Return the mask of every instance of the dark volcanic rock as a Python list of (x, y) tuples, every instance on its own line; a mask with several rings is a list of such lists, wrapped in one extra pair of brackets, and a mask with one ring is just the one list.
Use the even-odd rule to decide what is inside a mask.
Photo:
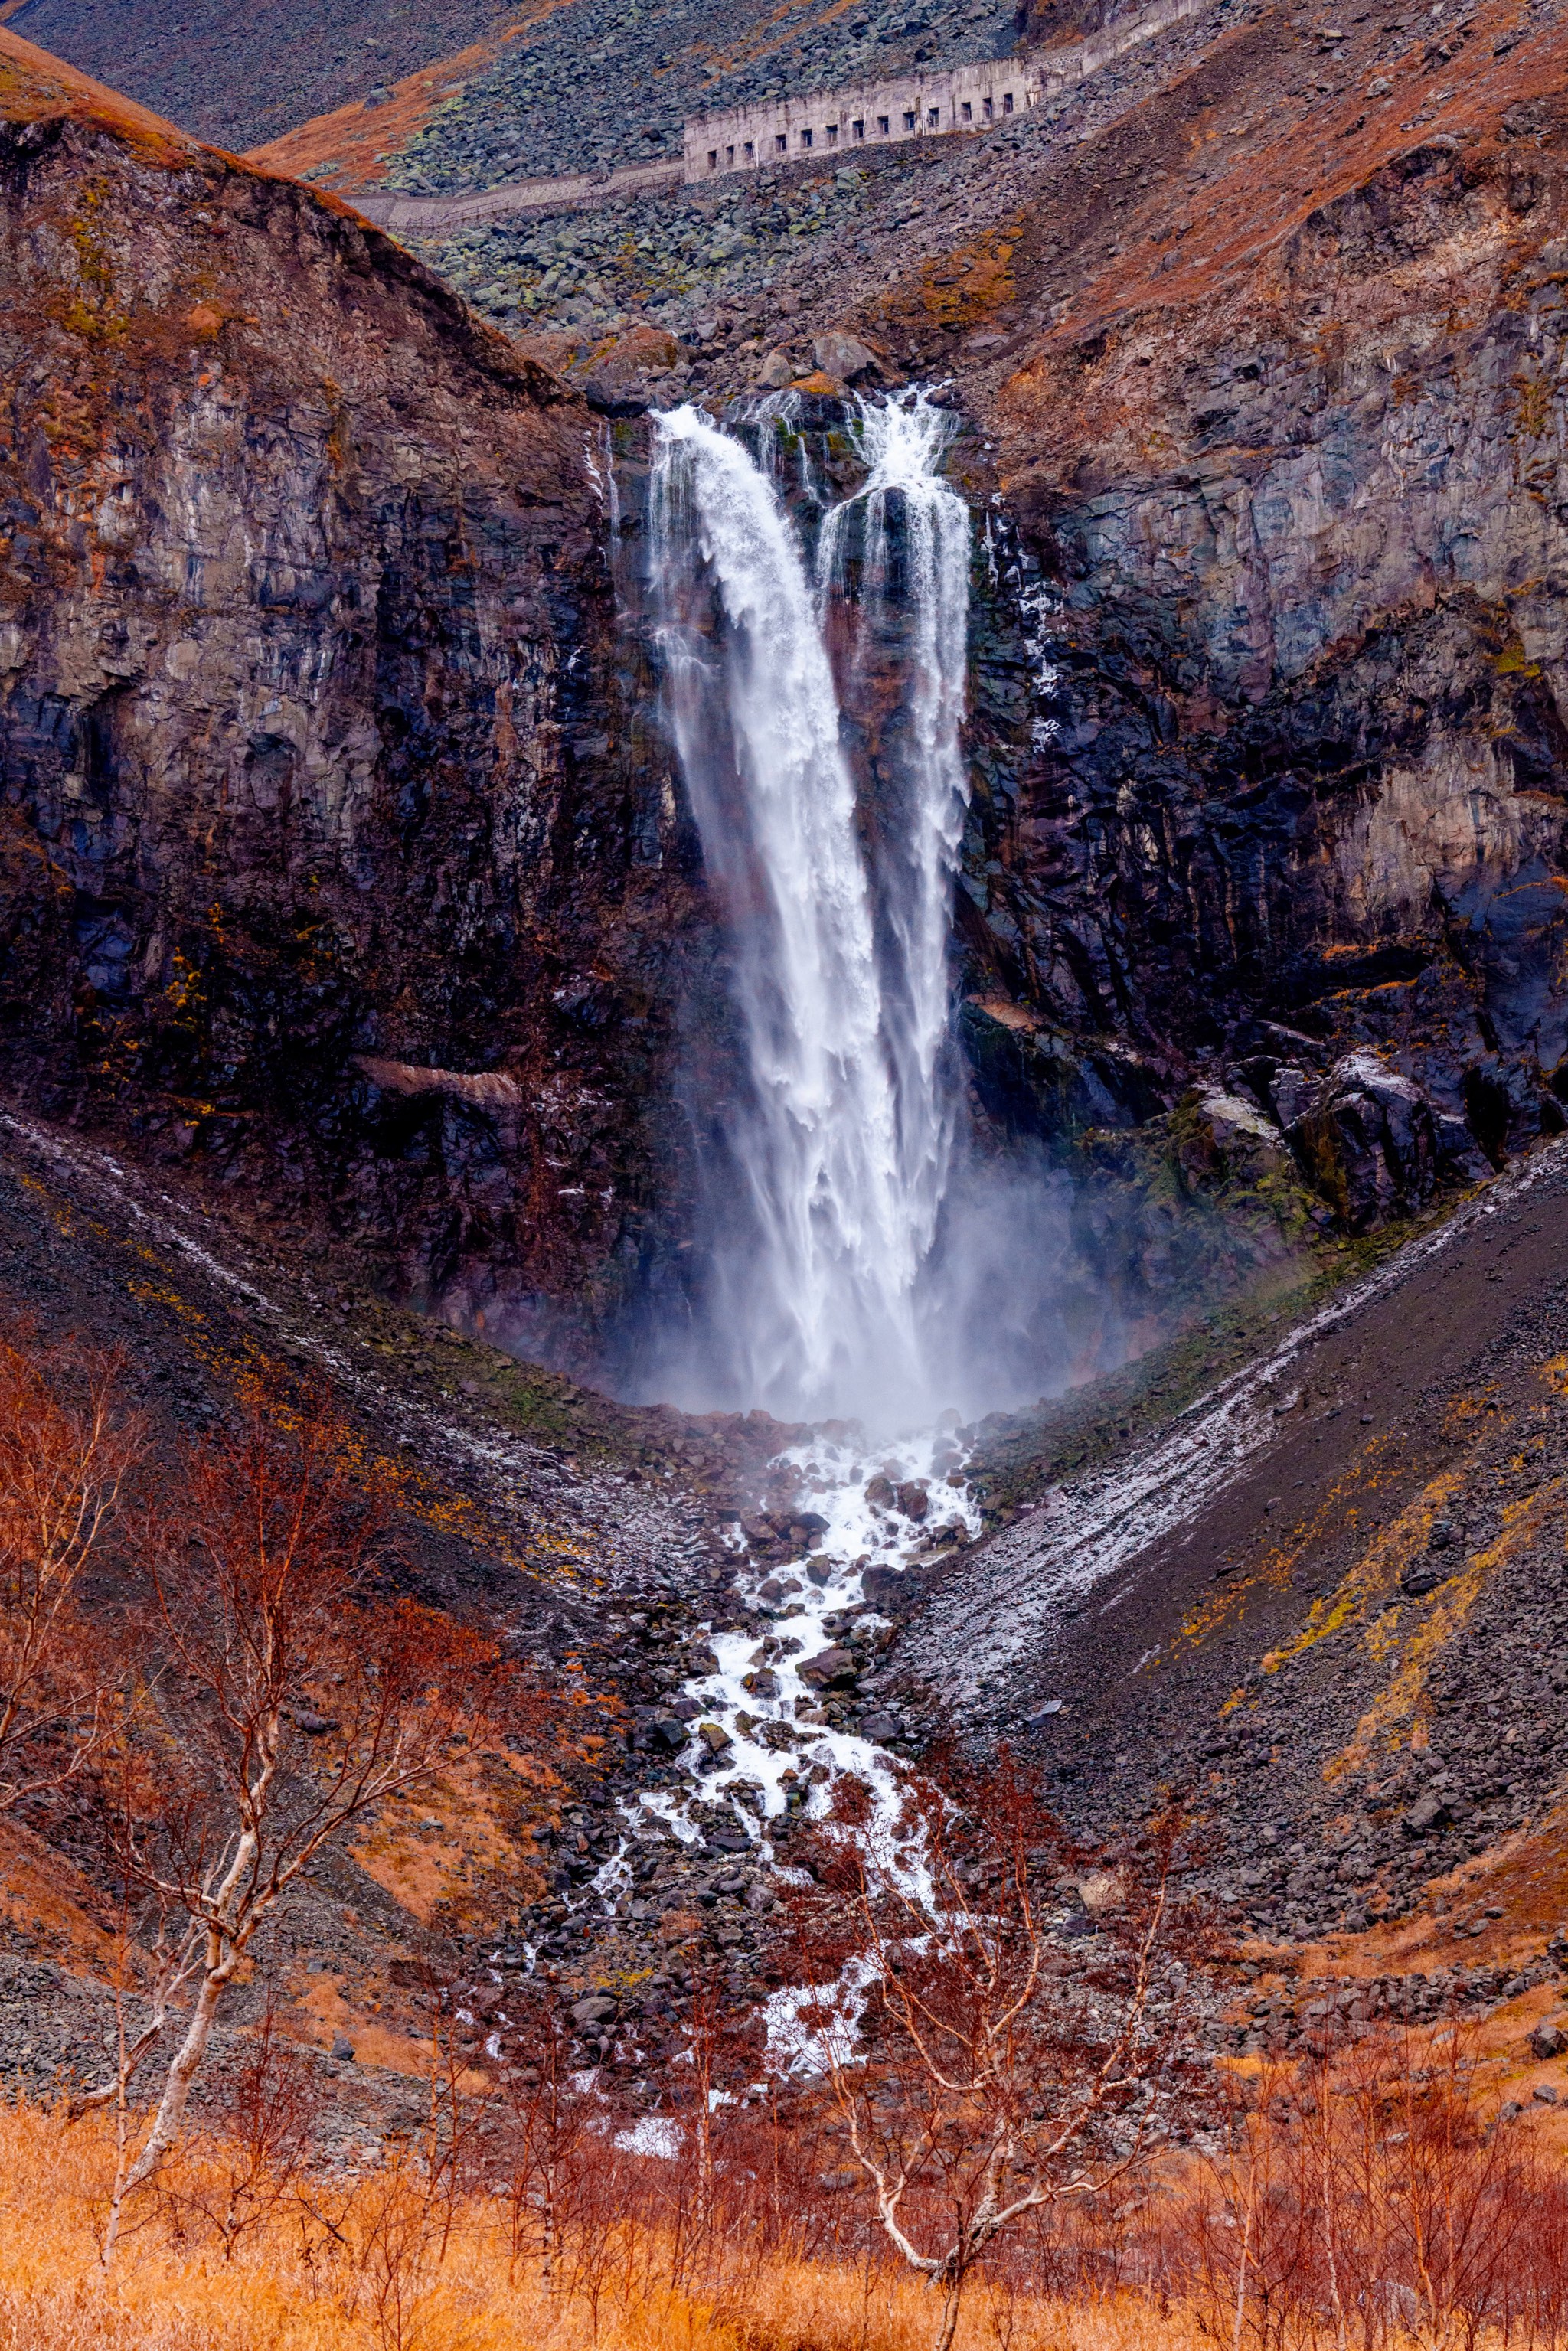
[(841, 1647), (831, 1646), (802, 1663), (799, 1669), (801, 1679), (819, 1690), (852, 1688), (859, 1676), (853, 1654)]
[[(1561, 239), (1568, 226), (1568, 127), (1555, 99), (1531, 113), (1528, 173), (1507, 120), (1370, 164), (1364, 183), (1257, 244), (1225, 251), (1216, 189), (1205, 230), (1167, 256), (1157, 195), (1137, 262), (1075, 289), (1082, 327), (1050, 332), (1043, 297), (1070, 201), (1010, 254), (1006, 308), (1023, 344), (978, 403), (1000, 434), (1003, 490), (1020, 519), (1010, 754), (1003, 685), (1006, 611), (996, 607), (996, 754), (966, 845), (961, 929), (974, 997), (1011, 1005), (1015, 1028), (1066, 1040), (1073, 1084), (1025, 1076), (1007, 1115), (1049, 1134), (1088, 1115), (1091, 1076), (1124, 1124), (1138, 1115), (1128, 1087), (1108, 1084), (1107, 1038), (1168, 1102), (1176, 1074), (1239, 1071), (1348, 1223), (1371, 1225), (1559, 1127), (1566, 1031), (1563, 812), (1568, 749), (1557, 663), (1563, 578), (1554, 382), (1568, 329)], [(1095, 184), (1122, 201), (1162, 166), (1153, 124), (1106, 143)]]
[(665, 757), (636, 714), (646, 684), (617, 657), (602, 507), (583, 462), (592, 420), (555, 379), (474, 320), (446, 290), (373, 231), (307, 193), (102, 111), (69, 86), (12, 81), (1, 135), (0, 351), (9, 392), (0, 470), (5, 553), (0, 578), (0, 1069), (50, 1113), (108, 1117), (241, 1207), (369, 1242), (402, 1293), (536, 1332), (589, 1293), (611, 1308), (644, 1252), (669, 1143), (674, 975), (692, 901)]
[(1408, 1214), (1427, 1203), (1442, 1176), (1468, 1181), (1481, 1181), (1490, 1169), (1462, 1123), (1437, 1112), (1416, 1084), (1373, 1052), (1363, 1050), (1336, 1061), (1321, 1086), (1306, 1089), (1306, 1103), (1285, 1131), (1285, 1137), (1314, 1186), (1332, 1203), (1346, 1229), (1359, 1232), (1398, 1214)]
[(1420, 1838), (1448, 1824), (1451, 1816), (1448, 1806), (1443, 1797), (1434, 1791), (1427, 1791), (1404, 1815), (1403, 1825), (1407, 1834), (1416, 1838)]

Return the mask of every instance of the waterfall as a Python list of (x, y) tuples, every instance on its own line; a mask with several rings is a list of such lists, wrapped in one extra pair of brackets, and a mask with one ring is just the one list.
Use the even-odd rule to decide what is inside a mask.
[(873, 883), (885, 939), (883, 964), (884, 1042), (894, 1062), (899, 1118), (900, 1182), (923, 1265), (929, 1254), (946, 1184), (957, 1093), (942, 1064), (950, 1048), (948, 950), (953, 890), (968, 797), (968, 779), (961, 746), (967, 669), (970, 517), (966, 503), (937, 471), (953, 430), (953, 418), (917, 392), (882, 403), (861, 402), (861, 444), (871, 469), (861, 491), (826, 517), (817, 549), (819, 611), (825, 621), (835, 595), (843, 595), (842, 559), (850, 523), (858, 507), (863, 522), (859, 637), (891, 648), (905, 687), (903, 734), (894, 734), (894, 819), (883, 831)]
[[(714, 1227), (708, 1346), (736, 1399), (790, 1415), (848, 1412), (894, 1418), (933, 1405), (921, 1342), (920, 1284), (936, 1237), (953, 1134), (953, 1091), (946, 1065), (948, 914), (967, 789), (959, 746), (967, 628), (968, 510), (936, 474), (948, 423), (918, 394), (862, 411), (864, 486), (824, 520), (815, 589), (779, 497), (746, 449), (689, 405), (658, 418), (652, 504), (653, 585), (668, 712), (710, 876), (727, 908), (734, 994), (747, 1057), (748, 1099), (694, 1101)], [(861, 627), (903, 632), (907, 708), (887, 847), (865, 852), (820, 600), (831, 601), (852, 507), (863, 528)], [(894, 595), (894, 541), (901, 549), (903, 597)]]

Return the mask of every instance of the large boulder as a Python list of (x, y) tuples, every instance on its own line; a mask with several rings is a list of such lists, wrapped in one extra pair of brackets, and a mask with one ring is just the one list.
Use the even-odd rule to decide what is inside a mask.
[(841, 328), (832, 328), (814, 337), (813, 354), (817, 369), (827, 376), (846, 384), (867, 379), (880, 371), (877, 355), (859, 339)]
[(1439, 1181), (1480, 1182), (1490, 1170), (1463, 1123), (1434, 1103), (1415, 1081), (1368, 1049), (1344, 1055), (1304, 1097), (1303, 1105), (1285, 1131), (1285, 1139), (1308, 1181), (1324, 1197), (1346, 1229), (1357, 1234), (1419, 1208), (1430, 1198)]
[(1238, 1093), (1206, 1085), (1180, 1107), (1173, 1132), (1176, 1156), (1188, 1176), (1202, 1180), (1256, 1182), (1261, 1176), (1283, 1168), (1287, 1161), (1278, 1128), (1260, 1110)]
[(821, 1691), (846, 1689), (853, 1687), (858, 1678), (858, 1668), (852, 1653), (837, 1645), (820, 1652), (799, 1667), (800, 1678), (812, 1687)]

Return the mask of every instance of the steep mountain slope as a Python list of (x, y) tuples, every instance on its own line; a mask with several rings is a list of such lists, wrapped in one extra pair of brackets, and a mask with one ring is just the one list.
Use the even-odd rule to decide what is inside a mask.
[(296, 1228), (357, 1229), (403, 1258), (397, 1285), (428, 1298), (511, 1267), (523, 1290), (574, 1314), (589, 1291), (610, 1303), (637, 1263), (671, 1110), (672, 982), (694, 903), (664, 756), (613, 645), (615, 623), (587, 410), (342, 208), (106, 110), (90, 86), (49, 78), (26, 46), (3, 36), (6, 210), (0, 267), (0, 332), (9, 392), (5, 444), (3, 1053), (5, 1079), (57, 1109), (89, 1101), (252, 1212)]
[[(318, 1264), (302, 1273), (298, 1247), (237, 1243), (232, 1227), (71, 1135), (0, 1111), (0, 1327), (26, 1344), (77, 1336), (120, 1357), (119, 1405), (142, 1415), (156, 1478), (179, 1476), (183, 1448), (233, 1416), (259, 1385), (280, 1422), (327, 1406), (333, 1458), (350, 1464), (384, 1519), (401, 1591), (497, 1635), (567, 1710), (515, 1771), (453, 1768), (414, 1809), (392, 1805), (371, 1834), (334, 1847), (259, 1943), (260, 1972), (230, 2003), (218, 2040), (220, 2067), (260, 2017), (268, 1981), (285, 2032), (319, 2060), (318, 2085), (330, 2103), (315, 2128), (317, 2145), (372, 2147), (391, 2119), (418, 2118), (421, 2073), (429, 2061), (429, 1985), (460, 1971), (475, 1942), (548, 1888), (558, 1835), (601, 1802), (607, 1752), (614, 1754), (619, 1646), (607, 1611), (702, 1605), (714, 1573), (706, 1510), (681, 1462), (705, 1437), (664, 1414), (626, 1412), (520, 1367), (456, 1332), (387, 1308)], [(89, 1818), (69, 1790), (0, 1820), (0, 2076), (44, 2095), (76, 2068), (96, 2073), (112, 2031), (112, 1907), (102, 1901), (102, 1858)]]
[[(737, 396), (769, 343), (797, 373), (800, 422), (831, 434), (833, 384), (810, 371), (827, 329), (853, 329), (881, 358), (870, 373), (950, 378), (970, 430), (957, 458), (974, 505), (992, 504), (992, 565), (977, 578), (974, 796), (959, 911), (974, 1062), (993, 1116), (1037, 1134), (1175, 1105), (1195, 1080), (1242, 1107), (1218, 1152), (1257, 1162), (1289, 1127), (1297, 1160), (1353, 1225), (1424, 1194), (1434, 1160), (1475, 1172), (1459, 1125), (1493, 1164), (1561, 1122), (1564, 538), (1560, 284), (1568, 157), (1558, 14), (1494, 5), (1447, 21), (1440, 40), (1366, 15), (1346, 31), (1281, 11), (1196, 22), (1175, 65), (1154, 48), (1114, 88), (1089, 84), (1063, 111), (854, 180), (791, 183), (817, 210), (782, 228), (763, 308), (745, 281), (774, 251), (731, 265), (738, 287), (692, 328), (674, 381)], [(1411, 1083), (1436, 1107), (1427, 1143), (1395, 1131), (1422, 1113)], [(710, 203), (781, 206), (784, 186)]]
[(1265, 1932), (1300, 1941), (1341, 1924), (1400, 1919), (1427, 1902), (1427, 1889), (1541, 1820), (1565, 1794), (1568, 1747), (1557, 1687), (1565, 1612), (1561, 1570), (1568, 1437), (1560, 1334), (1568, 1223), (1568, 1145), (1553, 1141), (1458, 1214), (1296, 1319), (1279, 1322), (1257, 1352), (1191, 1400), (1153, 1395), (1154, 1363), (1120, 1404), (1149, 1414), (1136, 1438), (1072, 1468), (1061, 1419), (993, 1425), (987, 1438), (999, 1488), (1034, 1497), (988, 1544), (948, 1571), (914, 1611), (903, 1654), (931, 1678), (937, 1715), (1023, 1742), (1056, 1780), (1068, 1810), (1102, 1824), (1161, 1782), (1191, 1790), (1216, 1823), (1215, 1879), (1228, 1906)]
[[(1008, 0), (869, 0), (850, 10), (839, 0), (799, 0), (786, 10), (737, 0), (718, 11), (678, 0), (655, 11), (643, 0), (440, 0), (440, 5), (326, 8), (319, 0), (282, 0), (238, 13), (212, 0), (183, 0), (174, 16), (137, 0), (22, 0), (6, 16), (16, 31), (206, 138), (235, 150), (277, 141), (276, 160), (296, 171), (329, 166), (344, 135), (371, 137), (402, 185), (436, 188), (579, 170), (679, 151), (683, 115), (960, 55), (1006, 54), (1016, 41), (1019, 22)], [(1034, 38), (1051, 25), (1096, 22), (1105, 9), (1043, 11)]]
[(325, 0), (278, 0), (238, 11), (218, 0), (179, 0), (177, 6), (142, 5), (141, 0), (16, 0), (4, 13), (10, 28), (85, 72), (100, 77), (203, 138), (233, 149), (254, 144), (313, 114), (369, 92), (479, 41), (516, 13), (502, 0), (438, 0), (415, 6), (413, 0), (349, 0), (349, 5), (327, 5)]

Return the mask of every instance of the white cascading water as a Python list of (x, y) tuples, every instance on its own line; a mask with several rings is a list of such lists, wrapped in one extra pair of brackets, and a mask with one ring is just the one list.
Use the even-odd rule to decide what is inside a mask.
[[(900, 1718), (878, 1709), (866, 1675), (856, 1724), (810, 1679), (810, 1662), (853, 1615), (866, 1624), (871, 1568), (896, 1575), (911, 1559), (980, 1532), (960, 1442), (935, 1419), (956, 1355), (934, 1284), (942, 1207), (956, 1155), (947, 950), (953, 883), (968, 790), (961, 747), (967, 629), (969, 511), (937, 473), (950, 426), (922, 395), (862, 407), (862, 488), (823, 518), (813, 582), (774, 484), (741, 444), (688, 405), (659, 419), (651, 507), (652, 576), (666, 703), (711, 881), (723, 896), (748, 1081), (738, 1100), (731, 1071), (698, 1070), (690, 1099), (709, 1190), (713, 1282), (691, 1400), (731, 1399), (821, 1425), (781, 1451), (769, 1471), (816, 1519), (812, 1558), (765, 1566), (738, 1531), (733, 1564), (750, 1623), (711, 1631), (712, 1669), (685, 1685), (706, 1734), (683, 1752), (675, 1782), (622, 1803), (622, 1844), (586, 1896), (613, 1909), (634, 1903), (633, 1854), (667, 1837), (700, 1844), (714, 1808), (727, 1807), (759, 1856), (771, 1860), (773, 1825), (797, 1803), (822, 1818), (845, 1774), (861, 1781), (868, 1802), (859, 1832), (873, 1867), (932, 1901), (925, 1855), (904, 1816)], [(764, 2009), (772, 2064), (815, 2070), (821, 2030), (803, 2022), (828, 1998), (853, 2027), (870, 1963), (854, 1960), (837, 1986), (790, 1986)], [(843, 698), (852, 718), (878, 713), (864, 824), (845, 749), (830, 643), (845, 645)], [(618, 2139), (630, 2152), (674, 2158), (685, 2145), (679, 2123), (654, 2113)]]
[(887, 626), (893, 582), (892, 501), (901, 501), (908, 733), (897, 812), (873, 876), (863, 851), (822, 620), (787, 512), (747, 450), (690, 405), (659, 418), (653, 499), (653, 568), (669, 709), (709, 873), (727, 901), (735, 987), (752, 1083), (747, 1104), (696, 1104), (717, 1155), (745, 1186), (747, 1214), (717, 1213), (710, 1322), (722, 1335), (736, 1397), (793, 1416), (852, 1412), (884, 1422), (929, 1412), (936, 1402), (920, 1340), (919, 1286), (934, 1244), (953, 1139), (953, 1093), (946, 1080), (949, 899), (967, 790), (960, 748), (967, 614), (969, 511), (936, 472), (950, 428), (922, 394), (862, 408), (866, 484), (823, 523), (818, 583), (831, 597), (852, 507), (862, 507), (862, 622)]
[(841, 580), (848, 525), (857, 505), (864, 511), (860, 596), (862, 638), (898, 636), (906, 690), (907, 731), (900, 767), (896, 820), (885, 830), (874, 873), (886, 944), (882, 959), (884, 1043), (893, 1063), (899, 1117), (900, 1186), (923, 1267), (930, 1254), (948, 1173), (957, 1096), (942, 1066), (950, 1042), (948, 949), (953, 890), (968, 797), (968, 780), (960, 741), (965, 705), (970, 544), (970, 510), (938, 471), (954, 426), (951, 416), (918, 394), (862, 407), (861, 442), (871, 470), (861, 491), (825, 517), (817, 552), (819, 613), (824, 622)]

